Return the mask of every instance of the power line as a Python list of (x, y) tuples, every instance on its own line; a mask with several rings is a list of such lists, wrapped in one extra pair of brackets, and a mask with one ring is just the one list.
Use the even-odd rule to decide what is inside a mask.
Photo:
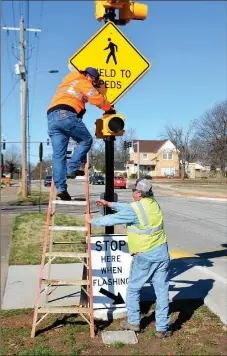
[[(14, 1), (12, 0), (12, 9), (13, 19), (14, 27), (16, 27), (15, 15), (14, 6)], [(15, 45), (17, 45), (16, 31), (15, 33), (14, 31), (15, 41)]]
[(21, 88), (21, 112), (22, 134), (22, 194), (25, 199), (28, 195), (27, 169), (27, 105), (26, 101), (27, 97), (27, 92), (26, 71), (25, 48), (25, 31), (37, 32), (41, 32), (41, 29), (24, 28), (24, 20), (21, 16), (20, 24), (20, 28), (10, 27), (4, 27), (2, 28), (8, 32), (12, 30), (15, 31), (20, 30), (20, 63), (17, 67), (17, 71), (20, 76)]
[[(9, 33), (8, 31), (6, 34), (6, 47), (8, 58), (9, 71), (11, 76), (13, 91), (14, 98), (17, 110), (18, 110), (18, 107), (15, 94), (14, 87), (15, 89), (14, 82), (15, 84), (14, 80), (13, 75), (14, 72), (12, 70), (12, 65), (10, 56), (9, 47), (9, 43), (8, 39)], [(2, 14), (2, 19), (3, 17), (3, 12)], [(3, 18), (3, 21), (5, 24), (4, 20)]]
[(1, 105), (1, 109), (3, 107), (7, 100), (10, 96), (12, 92), (13, 92), (15, 87), (19, 81), (19, 78), (14, 84), (13, 86), (6, 97), (3, 101)]
[[(36, 80), (36, 76), (38, 64), (38, 56), (39, 50), (40, 36), (39, 34), (37, 41), (37, 49), (36, 54), (35, 67), (35, 71), (33, 85), (32, 91), (33, 95), (32, 98), (31, 111), (31, 115), (29, 116), (32, 116), (33, 112), (34, 105), (35, 99)], [(40, 19), (39, 20), (40, 24), (39, 28), (41, 28), (43, 15), (43, 10), (44, 4), (43, 0), (42, 0), (41, 5), (40, 15)]]

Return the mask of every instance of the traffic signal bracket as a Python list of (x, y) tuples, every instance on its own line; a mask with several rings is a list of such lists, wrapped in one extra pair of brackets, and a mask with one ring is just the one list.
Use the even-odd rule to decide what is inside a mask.
[(97, 139), (104, 139), (105, 137), (116, 136), (123, 136), (124, 132), (124, 125), (125, 127), (124, 120), (125, 120), (123, 115), (117, 114), (104, 114), (102, 118), (96, 120), (96, 132), (95, 134)]

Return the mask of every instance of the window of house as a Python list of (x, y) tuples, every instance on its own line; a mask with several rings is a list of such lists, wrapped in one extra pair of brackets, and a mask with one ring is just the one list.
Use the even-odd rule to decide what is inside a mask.
[(191, 167), (187, 167), (186, 170), (187, 173), (191, 173), (192, 172)]
[(174, 175), (175, 173), (175, 167), (161, 167), (161, 175), (164, 176)]
[(173, 152), (163, 152), (163, 160), (172, 160), (173, 158)]
[(143, 160), (148, 160), (148, 153), (143, 153)]

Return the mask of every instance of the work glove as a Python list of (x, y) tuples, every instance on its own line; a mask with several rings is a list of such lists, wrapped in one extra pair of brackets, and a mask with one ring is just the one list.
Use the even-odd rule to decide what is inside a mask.
[(116, 113), (116, 109), (113, 107), (111, 107), (107, 112), (106, 110), (104, 114), (115, 114)]

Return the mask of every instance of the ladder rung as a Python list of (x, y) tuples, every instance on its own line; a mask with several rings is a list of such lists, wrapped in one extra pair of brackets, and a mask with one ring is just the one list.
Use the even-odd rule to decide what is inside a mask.
[(70, 201), (57, 200), (53, 200), (52, 203), (52, 204), (63, 205), (70, 205), (74, 206), (75, 205), (86, 206), (86, 201), (78, 201), (74, 200)]
[(38, 309), (38, 313), (50, 313), (54, 314), (63, 313), (69, 314), (82, 313), (90, 313), (91, 311), (91, 309), (90, 308), (82, 307), (76, 307), (58, 306), (59, 307), (54, 307), (50, 308), (46, 307), (42, 307)]
[(85, 232), (87, 231), (87, 227), (83, 226), (49, 226), (49, 229), (55, 231), (81, 231)]
[(86, 243), (85, 241), (75, 242), (61, 241), (57, 241), (52, 243), (54, 244), (52, 245), (58, 245), (56, 244), (61, 245), (65, 244), (72, 245), (83, 245), (81, 244), (85, 245)]
[(86, 285), (90, 285), (89, 280), (62, 280), (52, 279), (54, 280), (43, 279), (42, 282), (48, 284), (52, 286), (69, 286)]
[(72, 252), (47, 252), (46, 255), (48, 257), (56, 257), (73, 258), (88, 258), (88, 253)]

